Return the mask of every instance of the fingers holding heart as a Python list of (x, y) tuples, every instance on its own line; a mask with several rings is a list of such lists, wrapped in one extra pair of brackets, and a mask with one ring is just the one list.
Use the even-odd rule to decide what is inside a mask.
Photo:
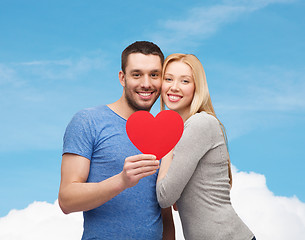
[(159, 167), (159, 161), (154, 159), (156, 158), (156, 157), (152, 155), (140, 154), (141, 155), (137, 155), (126, 158), (122, 173), (123, 179), (127, 187), (131, 187), (137, 184), (140, 179), (147, 176), (151, 175), (155, 173)]
[(131, 168), (129, 169), (127, 169), (127, 173), (132, 173), (130, 174), (137, 175), (143, 173), (152, 171), (156, 171), (159, 167), (159, 161), (155, 160), (153, 161), (145, 160), (131, 164), (133, 165), (129, 167)]

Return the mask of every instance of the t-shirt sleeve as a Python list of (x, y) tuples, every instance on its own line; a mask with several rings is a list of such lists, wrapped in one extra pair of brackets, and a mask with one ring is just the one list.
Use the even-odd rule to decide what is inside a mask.
[(91, 127), (89, 115), (86, 111), (83, 110), (75, 114), (74, 116), (68, 125), (65, 132), (63, 140), (63, 153), (71, 153), (79, 155), (84, 157), (90, 160), (92, 155), (94, 142), (94, 132)]
[(180, 197), (182, 192), (192, 176), (200, 160), (212, 146), (212, 136), (209, 118), (200, 114), (193, 115), (193, 117), (185, 127), (182, 137), (174, 149), (173, 159), (166, 176), (157, 183), (156, 189), (158, 201), (162, 208), (168, 207), (174, 204)]

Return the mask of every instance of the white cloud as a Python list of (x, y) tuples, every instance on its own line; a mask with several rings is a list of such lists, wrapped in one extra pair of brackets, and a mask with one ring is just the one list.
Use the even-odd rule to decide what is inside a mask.
[(188, 10), (186, 14), (182, 14), (182, 18), (162, 20), (159, 23), (160, 31), (151, 36), (154, 41), (159, 43), (163, 48), (170, 49), (172, 48), (173, 43), (182, 42), (186, 41), (190, 44), (194, 44), (194, 39), (200, 40), (208, 38), (214, 34), (223, 26), (231, 22), (235, 21), (242, 16), (266, 7), (271, 4), (280, 3), (290, 3), (296, 0), (225, 0), (220, 3), (210, 6), (203, 6), (201, 7), (197, 6)]
[(8, 87), (6, 86), (11, 86), (16, 88), (21, 87), (24, 83), (24, 82), (20, 80), (16, 71), (11, 67), (5, 64), (1, 64), (0, 62), (0, 83), (1, 89), (6, 88)]
[(255, 234), (257, 239), (264, 240), (274, 239), (281, 240), (287, 239), (302, 240), (305, 234), (305, 203), (299, 201), (297, 197), (290, 197), (292, 198), (276, 196), (266, 187), (266, 180), (264, 176), (253, 172), (249, 173), (241, 172), (233, 171), (234, 180), (231, 195), (232, 203), (236, 211)]
[(79, 58), (72, 58), (56, 60), (47, 60), (33, 61), (17, 63), (13, 64), (19, 72), (34, 76), (34, 77), (38, 77), (41, 79), (46, 79), (51, 80), (62, 79), (69, 80), (78, 79), (81, 74), (86, 74), (91, 71), (104, 69), (107, 64), (104, 56), (103, 56), (98, 52), (93, 54), (89, 54), (89, 56), (83, 56)]
[[(305, 203), (299, 201), (296, 196), (292, 198), (276, 196), (266, 187), (266, 180), (264, 176), (253, 172), (249, 173), (239, 172), (233, 167), (233, 187), (231, 193), (232, 203), (237, 213), (254, 233), (259, 240), (268, 240), (272, 239), (283, 240), (289, 239), (300, 240), (305, 236)], [(82, 213), (74, 213), (69, 215), (65, 215), (61, 212), (57, 201), (53, 204), (42, 202), (34, 202), (25, 209), (21, 210), (13, 210), (6, 216), (0, 219), (0, 239), (13, 240), (34, 240), (38, 239), (51, 240), (55, 239), (59, 240), (80, 239), (82, 231)], [(174, 219), (176, 223), (177, 240), (183, 240), (181, 225), (177, 212), (174, 212)]]
[(57, 240), (80, 239), (82, 232), (82, 213), (74, 213), (69, 215), (65, 215), (61, 212), (57, 201), (53, 204), (42, 202), (35, 202), (29, 205), (26, 209), (20, 210), (12, 210), (6, 217), (0, 218), (0, 239), (13, 240), (52, 240), (56, 239)]
[(219, 102), (224, 102), (227, 104), (222, 108), (227, 110), (258, 111), (278, 111), (287, 112), (297, 110), (305, 110), (305, 100), (303, 97), (305, 94), (304, 69), (284, 69), (278, 66), (247, 67), (233, 66), (229, 64), (221, 64), (213, 67), (214, 71), (218, 71), (218, 78), (222, 79), (221, 84), (223, 86), (218, 87), (216, 93), (219, 98)]
[(20, 149), (50, 149), (58, 148), (61, 144), (63, 132), (66, 125), (76, 111), (85, 107), (89, 107), (107, 102), (108, 103), (109, 96), (115, 96), (114, 89), (114, 81), (109, 81), (109, 74), (105, 69), (111, 60), (107, 59), (100, 49), (77, 57), (65, 58), (57, 60), (43, 60), (0, 64), (0, 100), (2, 111), (2, 124), (0, 127), (0, 131), (6, 138), (0, 139), (0, 151), (13, 150), (17, 144)]
[[(242, 67), (233, 65), (228, 63), (218, 63), (214, 64), (210, 64), (207, 74), (207, 80), (210, 86), (211, 95), (216, 112), (228, 131), (228, 136), (230, 140), (237, 138), (258, 128), (272, 128), (285, 125), (289, 122), (296, 122), (297, 116), (293, 113), (301, 114), (305, 112), (305, 78), (305, 73), (304, 69), (296, 69), (283, 68), (276, 66), (264, 66), (258, 67), (246, 66)], [(217, 76), (211, 78), (209, 74)]]
[(189, 10), (189, 16), (187, 19), (179, 20), (166, 20), (163, 26), (168, 30), (174, 31), (179, 34), (179, 35), (183, 33), (188, 33), (183, 36), (197, 35), (201, 34), (201, 38), (205, 38), (210, 36), (211, 34), (215, 33), (222, 24), (232, 20), (247, 10), (247, 8), (240, 6), (218, 5), (210, 7), (202, 7)]
[(36, 61), (22, 62), (17, 64), (20, 65), (29, 66), (46, 65), (44, 66), (49, 65), (56, 65), (69, 66), (73, 65), (73, 63), (72, 59), (64, 59), (60, 60), (52, 60), (40, 61)]
[(54, 60), (32, 60), (24, 62), (0, 63), (0, 86), (19, 89), (21, 87), (26, 87), (35, 85), (39, 86), (49, 84), (54, 85), (54, 80), (60, 80), (59, 83), (69, 83), (69, 80), (83, 80), (83, 76), (88, 77), (92, 72), (99, 71), (99, 73), (103, 73), (105, 68), (109, 65), (110, 60), (106, 56), (101, 50), (95, 50), (94, 52), (90, 52), (78, 57), (72, 57)]

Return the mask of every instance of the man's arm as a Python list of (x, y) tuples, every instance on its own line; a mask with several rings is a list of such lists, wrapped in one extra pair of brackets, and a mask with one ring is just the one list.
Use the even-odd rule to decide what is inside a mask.
[(161, 213), (163, 221), (163, 240), (175, 240), (175, 228), (172, 214), (172, 210), (170, 206), (169, 208), (167, 208), (161, 209)]
[(141, 154), (129, 157), (125, 159), (125, 163), (122, 172), (98, 183), (86, 183), (89, 174), (90, 166), (90, 160), (84, 157), (77, 155), (67, 153), (63, 155), (61, 171), (61, 180), (59, 192), (59, 204), (63, 212), (66, 214), (79, 211), (87, 211), (95, 208), (110, 200), (124, 190), (137, 184), (141, 178), (154, 174), (159, 166), (159, 161), (157, 161), (155, 156), (146, 154)]

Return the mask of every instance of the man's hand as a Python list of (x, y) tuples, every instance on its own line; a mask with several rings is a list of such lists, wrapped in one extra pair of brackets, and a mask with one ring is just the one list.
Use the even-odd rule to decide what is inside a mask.
[(156, 160), (156, 156), (149, 154), (141, 154), (137, 155), (131, 156), (125, 159), (123, 170), (120, 174), (122, 178), (125, 188), (129, 188), (135, 186), (139, 181), (141, 179), (148, 176), (152, 175), (156, 172), (159, 167), (159, 162), (160, 161)]

